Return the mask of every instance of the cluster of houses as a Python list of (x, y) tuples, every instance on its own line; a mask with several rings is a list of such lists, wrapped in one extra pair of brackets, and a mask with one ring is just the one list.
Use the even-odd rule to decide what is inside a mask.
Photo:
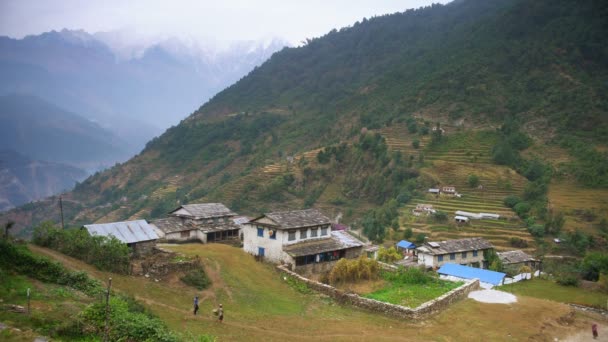
[[(244, 251), (266, 261), (287, 265), (293, 270), (303, 274), (318, 273), (329, 270), (341, 258), (356, 258), (365, 253), (371, 257), (377, 256), (378, 246), (366, 245), (349, 233), (345, 226), (334, 224), (317, 209), (298, 210), (266, 213), (254, 218), (249, 218), (237, 215), (221, 203), (205, 203), (183, 205), (169, 213), (167, 217), (150, 222), (143, 220), (84, 225), (91, 235), (113, 236), (130, 246), (136, 252), (142, 254), (148, 253), (158, 240), (170, 242), (242, 242)], [(477, 277), (487, 269), (486, 251), (493, 250), (492, 244), (486, 240), (480, 237), (424, 243), (420, 246), (404, 240), (397, 243), (397, 248), (403, 253), (406, 264), (438, 269), (440, 274), (453, 277), (459, 274), (464, 278), (472, 274)], [(521, 251), (498, 253), (505, 266), (518, 267), (526, 265), (536, 269), (537, 261)], [(420, 209), (431, 211), (433, 207)]]

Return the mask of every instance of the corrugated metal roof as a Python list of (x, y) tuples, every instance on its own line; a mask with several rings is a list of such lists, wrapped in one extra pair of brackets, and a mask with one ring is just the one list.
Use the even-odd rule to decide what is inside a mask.
[(402, 240), (397, 243), (397, 247), (408, 249), (416, 248), (416, 246), (415, 244), (410, 242), (406, 240)]
[(439, 274), (453, 276), (465, 279), (478, 279), (483, 282), (495, 285), (501, 285), (503, 278), (507, 275), (504, 273), (498, 272), (466, 266), (456, 264), (446, 263), (437, 271)]
[(133, 243), (145, 241), (155, 240), (159, 238), (154, 229), (144, 220), (138, 220), (134, 221), (114, 222), (109, 223), (84, 225), (84, 226), (91, 235), (106, 236), (113, 236), (125, 243)]

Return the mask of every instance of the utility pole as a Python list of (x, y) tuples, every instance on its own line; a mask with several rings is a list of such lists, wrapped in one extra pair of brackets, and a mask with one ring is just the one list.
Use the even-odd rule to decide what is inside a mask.
[(30, 288), (27, 288), (27, 314), (30, 315)]
[(103, 341), (106, 342), (108, 341), (109, 318), (109, 314), (110, 310), (109, 305), (110, 294), (112, 278), (110, 277), (108, 282), (108, 286), (106, 296), (106, 305), (105, 320), (104, 337)]
[(62, 202), (62, 198), (63, 197), (59, 196), (59, 201), (60, 209), (61, 219), (62, 229), (65, 229), (64, 220), (63, 207)]

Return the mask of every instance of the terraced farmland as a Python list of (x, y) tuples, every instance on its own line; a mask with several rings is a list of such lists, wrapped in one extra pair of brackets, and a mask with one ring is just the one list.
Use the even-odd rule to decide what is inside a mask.
[[(405, 206), (402, 212), (402, 221), (406, 227), (411, 227), (414, 231), (427, 233), (430, 239), (440, 240), (479, 236), (488, 239), (500, 250), (512, 249), (508, 242), (513, 236), (528, 241), (531, 250), (533, 246), (533, 239), (511, 209), (503, 205), (503, 199), (509, 195), (521, 195), (526, 184), (527, 180), (510, 168), (493, 164), (491, 158), (491, 149), (495, 140), (494, 132), (458, 133), (445, 137), (447, 141), (438, 146), (430, 147), (424, 150), (426, 162), (430, 165), (421, 170), (422, 175), (437, 187), (452, 185), (462, 197), (426, 194), (413, 200)], [(473, 220), (459, 227), (452, 222), (456, 210), (499, 214), (504, 219), (498, 220)], [(424, 216), (416, 217), (411, 214), (417, 204), (432, 204), (434, 209), (446, 212), (450, 217), (448, 223), (436, 223)], [(474, 188), (469, 186), (468, 177), (473, 174), (479, 178), (479, 186)]]
[(608, 189), (594, 188), (585, 188), (573, 182), (566, 180), (554, 180), (550, 185), (548, 194), (550, 207), (563, 212), (565, 214), (566, 222), (564, 228), (568, 230), (581, 229), (589, 233), (598, 233), (592, 226), (604, 218), (608, 218)]

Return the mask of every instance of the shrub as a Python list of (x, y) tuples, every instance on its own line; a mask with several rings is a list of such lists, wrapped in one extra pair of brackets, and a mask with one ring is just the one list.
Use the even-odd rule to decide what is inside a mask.
[(412, 144), (413, 148), (418, 149), (420, 146), (420, 141), (416, 139), (412, 141)]
[(480, 181), (478, 176), (474, 174), (470, 174), (468, 177), (467, 182), (470, 188), (476, 188), (479, 184)]
[(103, 291), (101, 284), (97, 281), (88, 277), (87, 273), (81, 272), (72, 272), (67, 270), (60, 264), (43, 257), (36, 256), (29, 251), (26, 246), (13, 244), (5, 240), (0, 240), (0, 268), (13, 270), (18, 273), (23, 274), (41, 281), (63, 285), (79, 290), (91, 296), (99, 294)]
[(50, 222), (44, 222), (35, 229), (33, 235), (33, 242), (38, 245), (56, 250), (62, 253), (81, 260), (93, 265), (102, 270), (125, 274), (130, 271), (130, 251), (126, 244), (125, 244), (114, 237), (92, 236), (85, 230), (81, 229), (60, 229), (56, 227)]
[(416, 236), (415, 242), (419, 244), (421, 244), (425, 241), (426, 237), (427, 236), (423, 233), (418, 233)]
[(206, 274), (203, 268), (197, 268), (190, 271), (180, 278), (181, 281), (187, 285), (192, 286), (198, 289), (198, 290), (202, 290), (206, 288), (210, 285), (211, 281)]
[(410, 228), (406, 228), (403, 235), (404, 239), (409, 240), (413, 235), (413, 230)]
[[(179, 341), (178, 337), (169, 331), (164, 322), (157, 318), (145, 313), (129, 311), (129, 303), (119, 297), (110, 297), (109, 323), (110, 327), (109, 332), (109, 339), (113, 341), (151, 341), (168, 342)], [(98, 302), (88, 306), (79, 316), (84, 324), (81, 331), (94, 331), (99, 335), (103, 335), (105, 324), (106, 309), (104, 302)]]
[(519, 202), (513, 208), (519, 217), (523, 218), (527, 217), (528, 214), (531, 209), (531, 205), (527, 202)]
[(398, 260), (402, 259), (402, 255), (395, 249), (396, 248), (392, 246), (389, 248), (380, 247), (378, 253), (378, 260), (383, 261), (381, 262), (391, 263)]
[(540, 238), (544, 236), (545, 234), (545, 229), (544, 225), (540, 224), (534, 224), (528, 228), (529, 233), (535, 237)]
[(448, 215), (446, 212), (440, 211), (436, 211), (433, 215), (434, 220), (438, 222), (446, 222), (448, 219)]
[(520, 238), (514, 237), (513, 236), (510, 240), (510, 245), (514, 247), (521, 248), (527, 248), (528, 246), (528, 245), (527, 241)]
[(576, 275), (572, 274), (561, 274), (557, 276), (556, 281), (559, 284), (565, 286), (571, 286), (575, 287), (579, 285), (579, 279)]
[(505, 197), (503, 201), (503, 204), (506, 206), (510, 208), (514, 208), (516, 205), (522, 201), (521, 198), (515, 195), (508, 195), (510, 196)]

